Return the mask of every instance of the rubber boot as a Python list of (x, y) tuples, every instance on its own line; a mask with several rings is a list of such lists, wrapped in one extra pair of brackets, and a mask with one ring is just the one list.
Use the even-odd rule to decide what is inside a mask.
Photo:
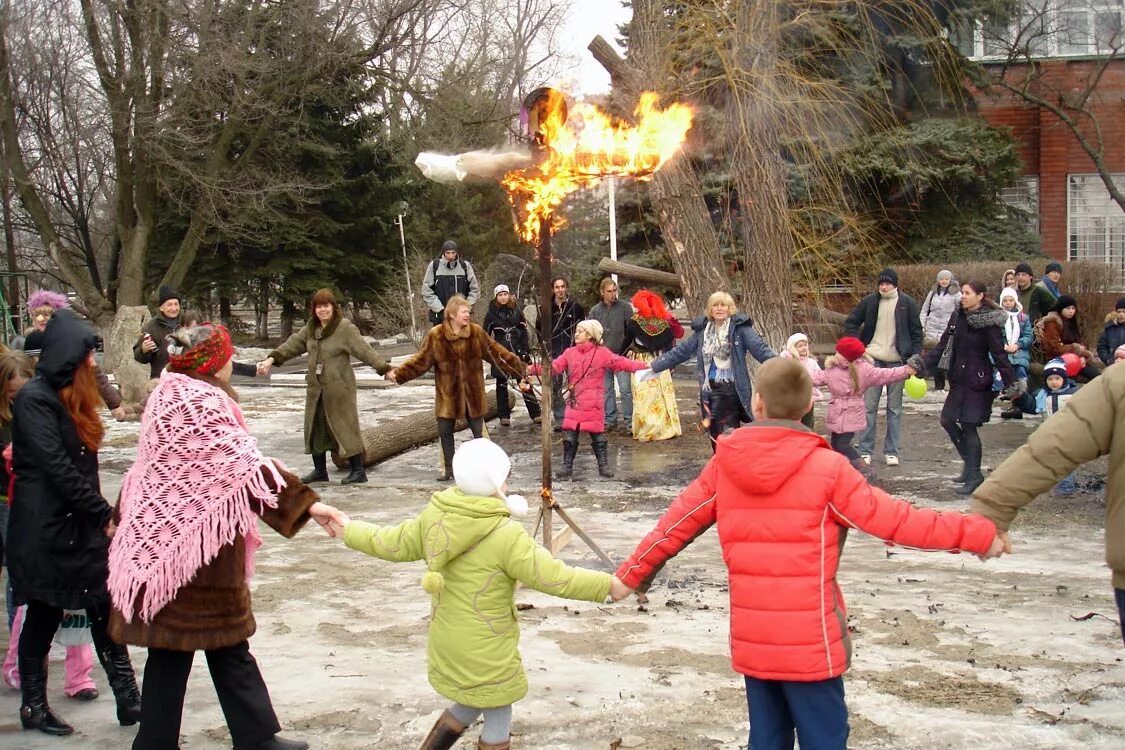
[(578, 447), (577, 440), (563, 440), (563, 462), (562, 467), (557, 474), (557, 478), (562, 479), (570, 479), (573, 474), (573, 466)]
[(312, 472), (302, 477), (301, 481), (306, 484), (311, 484), (317, 482), (325, 482), (329, 481), (329, 476), (327, 471), (326, 452), (312, 454), (314, 468)]
[(951, 479), (950, 481), (956, 484), (963, 484), (968, 479), (969, 473), (968, 459), (962, 447), (955, 444), (955, 447), (962, 461), (962, 469), (960, 473), (957, 477)]
[(614, 473), (609, 470), (608, 459), (608, 444), (606, 436), (603, 434), (599, 435), (595, 434), (592, 436), (593, 442), (593, 451), (597, 461), (598, 469), (600, 475), (605, 478), (610, 478), (614, 477)]
[(459, 722), (447, 709), (439, 717), (423, 742), (419, 750), (450, 750), (465, 731), (467, 727)]
[(98, 649), (98, 658), (105, 671), (116, 702), (117, 716), (120, 726), (130, 726), (139, 722), (141, 717), (141, 696), (136, 680), (127, 647), (119, 644), (114, 644), (110, 649)]
[(510, 750), (511, 746), (510, 738), (502, 743), (487, 743), (482, 740), (478, 739), (478, 742), (477, 746), (478, 750)]
[(19, 670), (22, 698), (20, 710), (20, 719), (24, 729), (37, 729), (49, 735), (60, 736), (72, 734), (75, 730), (52, 711), (47, 701), (46, 687), (47, 679), (47, 657), (37, 660), (19, 659)]
[(363, 464), (363, 454), (357, 454), (349, 457), (349, 473), (341, 482), (341, 484), (366, 483), (368, 480)]
[(973, 457), (969, 457), (966, 461), (965, 481), (962, 486), (956, 490), (957, 494), (967, 496), (972, 494), (985, 480), (980, 468), (980, 459)]

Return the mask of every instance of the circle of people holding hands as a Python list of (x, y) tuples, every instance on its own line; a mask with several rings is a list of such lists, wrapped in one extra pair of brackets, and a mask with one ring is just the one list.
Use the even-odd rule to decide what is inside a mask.
[[(301, 750), (308, 743), (285, 738), (247, 640), (256, 628), (248, 589), (261, 521), (288, 538), (311, 520), (358, 552), (392, 562), (422, 562), (421, 590), (432, 599), (426, 660), (431, 687), (449, 702), (420, 748), (448, 750), (482, 717), (478, 749), (510, 749), (512, 708), (530, 689), (521, 661), (514, 595), (518, 583), (563, 598), (603, 602), (646, 591), (667, 562), (711, 526), (717, 526), (729, 574), (731, 666), (745, 679), (752, 748), (846, 748), (849, 729), (842, 677), (851, 660), (846, 611), (835, 576), (847, 529), (857, 528), (894, 544), (994, 557), (1012, 550), (1006, 531), (1020, 508), (1051, 486), (1066, 492), (1076, 464), (1111, 454), (1106, 545), (1118, 606), (1125, 616), (1125, 522), (1117, 521), (1125, 455), (1113, 457), (1116, 409), (1125, 407), (1125, 367), (1100, 370), (1078, 331), (1075, 300), (1059, 291), (1061, 265), (1051, 264), (1038, 284), (1024, 263), (1005, 276), (996, 302), (982, 281), (957, 282), (943, 270), (921, 305), (900, 290), (893, 268), (879, 273), (877, 290), (860, 301), (822, 369), (805, 334), (795, 333), (778, 357), (726, 292), (716, 292), (686, 333), (657, 295), (642, 289), (626, 304), (609, 278), (588, 317), (562, 278), (554, 279), (550, 315), (550, 363), (533, 361), (529, 322), (505, 284), (496, 286), (483, 328), (472, 322), (467, 272), (450, 242), (427, 272), (427, 303), (440, 317), (415, 355), (392, 369), (361, 337), (328, 289), (313, 295), (309, 322), (257, 365), (234, 362), (230, 335), (222, 325), (181, 320), (178, 295), (162, 287), (159, 313), (136, 341), (135, 358), (151, 366), (155, 385), (144, 403), (137, 453), (114, 504), (102, 495), (98, 475), (102, 403), (124, 417), (101, 393), (94, 331), (55, 298), (27, 339), (38, 346), (0, 355), (0, 420), (6, 451), (6, 553), (12, 638), (3, 678), (21, 691), (21, 726), (60, 736), (75, 731), (47, 702), (47, 652), (65, 616), (82, 613), (123, 725), (139, 724), (134, 750), (177, 749), (187, 681), (196, 650), (204, 652), (235, 750)], [(670, 369), (691, 362), (697, 379), (700, 415), (714, 454), (614, 574), (566, 565), (536, 543), (521, 521), (529, 503), (509, 488), (511, 461), (485, 434), (485, 362), (493, 366), (501, 426), (511, 421), (511, 382), (534, 422), (543, 417), (530, 377), (549, 378), (562, 445), (561, 478), (572, 477), (580, 436), (588, 432), (599, 474), (609, 478), (606, 432), (616, 427), (639, 440), (663, 440), (681, 434)], [(443, 483), (417, 516), (390, 527), (355, 520), (320, 499), (313, 486), (328, 481), (326, 455), (333, 451), (348, 463), (345, 485), (366, 482), (351, 357), (400, 384), (433, 370)], [(928, 373), (946, 394), (940, 421), (962, 463), (958, 492), (972, 496), (971, 513), (913, 507), (870, 483), (879, 403), (887, 390), (884, 462), (899, 464), (903, 383)], [(261, 451), (248, 431), (230, 375), (259, 375), (308, 354), (304, 442), (313, 470), (300, 478)], [(998, 398), (1009, 404), (1002, 416), (1054, 415), (985, 480), (979, 431)], [(1125, 357), (1125, 298), (1108, 319), (1095, 354), (1104, 366)], [(81, 654), (67, 651), (67, 695), (97, 697)], [(137, 686), (129, 645), (148, 649), (142, 684)], [(826, 403), (827, 441), (812, 430), (816, 403)], [(465, 418), (474, 437), (455, 450), (454, 428)], [(761, 363), (751, 380), (747, 355)]]

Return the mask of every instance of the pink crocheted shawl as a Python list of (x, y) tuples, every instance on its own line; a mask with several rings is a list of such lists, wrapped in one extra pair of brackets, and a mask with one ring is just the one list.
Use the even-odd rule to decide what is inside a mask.
[(254, 552), (261, 542), (253, 503), (276, 508), (278, 490), (269, 487), (263, 468), (280, 489), (285, 483), (273, 461), (260, 453), (256, 439), (249, 435), (239, 405), (218, 387), (166, 370), (147, 402), (141, 424), (137, 459), (125, 476), (119, 501), (120, 523), (110, 545), (108, 587), (115, 606), (129, 622), (136, 613), (148, 623), (202, 567), (214, 559), (220, 549), (242, 534), (246, 539), (248, 577), (252, 574)]

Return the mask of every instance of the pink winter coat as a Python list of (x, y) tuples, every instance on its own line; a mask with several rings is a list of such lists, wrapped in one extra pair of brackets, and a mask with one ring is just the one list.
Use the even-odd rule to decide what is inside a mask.
[[(560, 356), (552, 361), (552, 370), (556, 376), (567, 372), (569, 386), (573, 391), (573, 398), (568, 398), (562, 426), (563, 430), (578, 430), (591, 433), (604, 433), (604, 378), (606, 370), (636, 372), (647, 368), (648, 364), (640, 360), (631, 360), (612, 353), (607, 347), (588, 342), (567, 348)], [(528, 368), (528, 375), (539, 375), (543, 368), (537, 364)], [(569, 393), (564, 389), (564, 399)]]
[(912, 374), (907, 365), (891, 368), (878, 368), (865, 358), (861, 358), (855, 362), (860, 387), (858, 393), (854, 393), (847, 360), (837, 355), (826, 358), (824, 370), (811, 374), (815, 386), (827, 385), (830, 395), (826, 418), (826, 427), (830, 433), (846, 433), (857, 432), (866, 428), (866, 407), (864, 401), (864, 393), (869, 387), (886, 385), (905, 380)]

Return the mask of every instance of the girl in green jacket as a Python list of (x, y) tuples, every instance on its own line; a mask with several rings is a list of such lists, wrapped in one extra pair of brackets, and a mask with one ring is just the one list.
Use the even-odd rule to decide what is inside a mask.
[(512, 704), (527, 694), (527, 681), (518, 649), (519, 631), (514, 603), (515, 582), (560, 597), (602, 603), (609, 595), (615, 601), (630, 593), (619, 580), (609, 574), (569, 566), (553, 558), (512, 515), (526, 515), (528, 508), (525, 498), (506, 494), (510, 462), (503, 449), (483, 437), (463, 444), (453, 457), (455, 487), (436, 493), (418, 517), (391, 528), (347, 520), (342, 531), (346, 546), (386, 560), (398, 562), (424, 560), (427, 567), (421, 586), (433, 597), (427, 650), (429, 681), (437, 692), (454, 703), (437, 721), (420, 750), (448, 750), (483, 711), (485, 723), (477, 746), (482, 750), (509, 750)]

